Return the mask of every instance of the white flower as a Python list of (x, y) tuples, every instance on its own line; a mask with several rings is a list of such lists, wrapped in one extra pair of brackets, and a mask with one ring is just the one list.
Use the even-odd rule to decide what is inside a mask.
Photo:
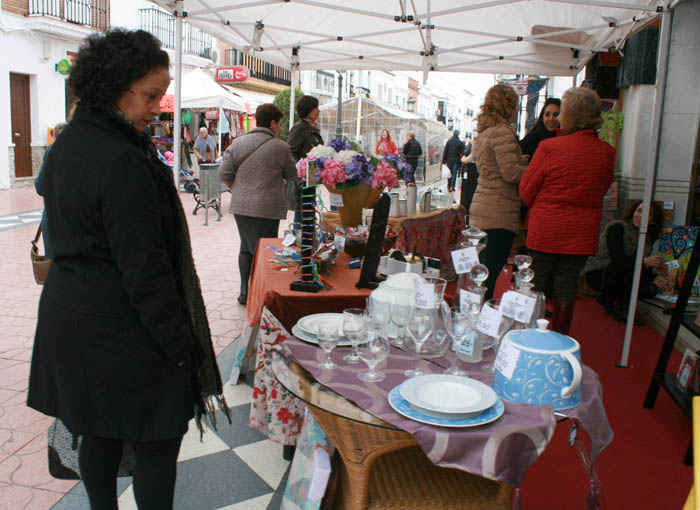
[(339, 152), (335, 155), (335, 159), (338, 159), (342, 161), (345, 165), (349, 164), (352, 160), (353, 157), (359, 154), (358, 152), (351, 150), (344, 150)]
[(322, 157), (326, 158), (331, 158), (336, 157), (336, 151), (332, 147), (324, 145), (317, 145), (310, 150), (306, 157), (311, 156), (318, 158)]

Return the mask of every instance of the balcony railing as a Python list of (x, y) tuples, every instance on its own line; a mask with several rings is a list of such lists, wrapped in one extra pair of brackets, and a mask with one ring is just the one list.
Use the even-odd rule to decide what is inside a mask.
[[(154, 8), (139, 9), (141, 20), (141, 28), (149, 32), (159, 39), (163, 46), (169, 49), (175, 49), (175, 17), (168, 13)], [(183, 40), (183, 52), (199, 56), (205, 58), (211, 58), (212, 54), (212, 36), (185, 21), (182, 26)]]
[(29, 15), (41, 15), (54, 17), (67, 22), (90, 27), (104, 32), (109, 24), (110, 0), (30, 0), (29, 5)]
[(291, 71), (282, 67), (265, 62), (259, 58), (248, 55), (236, 49), (225, 49), (224, 65), (228, 66), (241, 65), (247, 66), (250, 72), (250, 76), (258, 79), (287, 86), (291, 86)]

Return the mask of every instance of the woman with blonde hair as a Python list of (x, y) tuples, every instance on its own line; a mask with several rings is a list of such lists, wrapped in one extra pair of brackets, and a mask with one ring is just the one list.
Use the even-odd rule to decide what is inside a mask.
[(517, 111), (518, 97), (511, 87), (504, 85), (495, 85), (488, 90), (477, 121), (477, 136), (473, 145), (473, 152), (479, 172), (478, 184), (470, 208), (469, 224), (488, 232), (488, 244), (481, 254), (481, 262), (489, 268), (489, 277), (486, 281), (487, 292), (486, 299), (492, 298), (498, 275), (506, 262), (516, 236), (520, 228), (520, 212), (521, 202), (518, 192), (518, 185), (527, 167), (527, 158), (522, 155), (517, 136), (512, 125)]
[(573, 315), (577, 278), (589, 257), (598, 253), (598, 247), (603, 197), (613, 181), (616, 150), (598, 138), (595, 131), (600, 125), (601, 106), (599, 96), (591, 89), (576, 87), (564, 92), (559, 119), (563, 134), (541, 142), (520, 184), (520, 195), (530, 209), (528, 227), (527, 247), (533, 258), (532, 268), (535, 272), (534, 286), (554, 301), (552, 329), (567, 335)]

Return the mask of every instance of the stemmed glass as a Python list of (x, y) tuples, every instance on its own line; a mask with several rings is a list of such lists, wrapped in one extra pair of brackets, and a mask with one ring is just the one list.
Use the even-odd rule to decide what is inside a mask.
[(412, 344), (412, 352), (415, 356), (417, 361), (415, 369), (408, 369), (403, 373), (408, 377), (412, 377), (424, 374), (420, 368), (421, 352), (423, 345), (434, 331), (433, 309), (413, 308), (406, 322), (406, 329)]
[[(447, 332), (453, 344), (454, 356), (451, 367), (445, 370), (444, 373), (460, 376), (465, 376), (469, 373), (457, 367), (457, 360), (461, 353), (461, 359), (468, 362), (473, 363), (480, 362), (482, 358), (482, 354), (481, 343), (478, 339), (476, 332), (473, 328), (475, 319), (478, 317), (478, 308), (474, 305), (471, 306), (472, 313), (465, 313), (458, 307), (444, 308), (443, 311), (447, 328)], [(464, 352), (462, 351), (465, 341), (471, 338), (471, 348)]]
[(318, 343), (325, 352), (326, 358), (320, 365), (321, 368), (330, 370), (336, 368), (337, 366), (331, 359), (331, 352), (337, 345), (339, 341), (338, 324), (334, 322), (322, 322), (318, 324), (317, 339)]
[(391, 304), (387, 302), (378, 300), (369, 296), (366, 301), (367, 305), (366, 308), (369, 316), (377, 328), (379, 334), (384, 334), (385, 328), (391, 321)]
[[(487, 308), (492, 311), (498, 311), (499, 323), (497, 333), (493, 338), (492, 344), (484, 345), (483, 350), (492, 348), (494, 355), (492, 360), (488, 363), (482, 366), (482, 371), (489, 373), (494, 373), (495, 371), (493, 364), (499, 347), (500, 341), (504, 334), (510, 330), (513, 323), (513, 320), (501, 315), (499, 308), (499, 299), (492, 299), (483, 304), (482, 315)], [(487, 336), (483, 332), (479, 332), (485, 336)]]
[(391, 320), (398, 328), (398, 336), (393, 342), (394, 346), (401, 347), (404, 345), (404, 337), (406, 322), (410, 315), (413, 305), (414, 293), (403, 289), (398, 289), (394, 292), (392, 292), (392, 301), (390, 306), (391, 314)]
[(367, 337), (367, 319), (365, 310), (358, 308), (351, 308), (343, 310), (343, 333), (350, 341), (352, 345), (352, 351), (344, 356), (343, 360), (350, 364), (359, 363), (361, 360), (357, 352), (357, 345)]
[(369, 382), (377, 382), (385, 379), (385, 373), (375, 370), (376, 366), (388, 357), (390, 346), (388, 339), (379, 333), (370, 337), (368, 341), (360, 343), (357, 348), (358, 353), (360, 357), (368, 366), (369, 370), (365, 372), (361, 372), (356, 376), (361, 380)]

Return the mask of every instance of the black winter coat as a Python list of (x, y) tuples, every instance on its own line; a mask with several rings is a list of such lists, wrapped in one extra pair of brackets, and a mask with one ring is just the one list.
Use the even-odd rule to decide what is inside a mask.
[(320, 134), (319, 130), (315, 129), (307, 120), (303, 119), (295, 124), (289, 132), (288, 141), (293, 156), (296, 162), (305, 157), (312, 148), (318, 145), (323, 145), (324, 142)]
[(460, 162), (460, 160), (464, 152), (466, 147), (464, 143), (456, 136), (452, 136), (446, 143), (443, 153), (442, 163), (445, 163), (449, 165)]
[(167, 193), (168, 178), (160, 167), (149, 158), (133, 127), (103, 112), (79, 105), (73, 119), (54, 144), (44, 167), (46, 216), (53, 235), (54, 259), (41, 296), (28, 393), (28, 405), (44, 414), (59, 417), (73, 434), (91, 434), (95, 436), (139, 441), (174, 438), (185, 434), (194, 406), (190, 367), (193, 338), (184, 295), (179, 283), (176, 249), (177, 218)]

